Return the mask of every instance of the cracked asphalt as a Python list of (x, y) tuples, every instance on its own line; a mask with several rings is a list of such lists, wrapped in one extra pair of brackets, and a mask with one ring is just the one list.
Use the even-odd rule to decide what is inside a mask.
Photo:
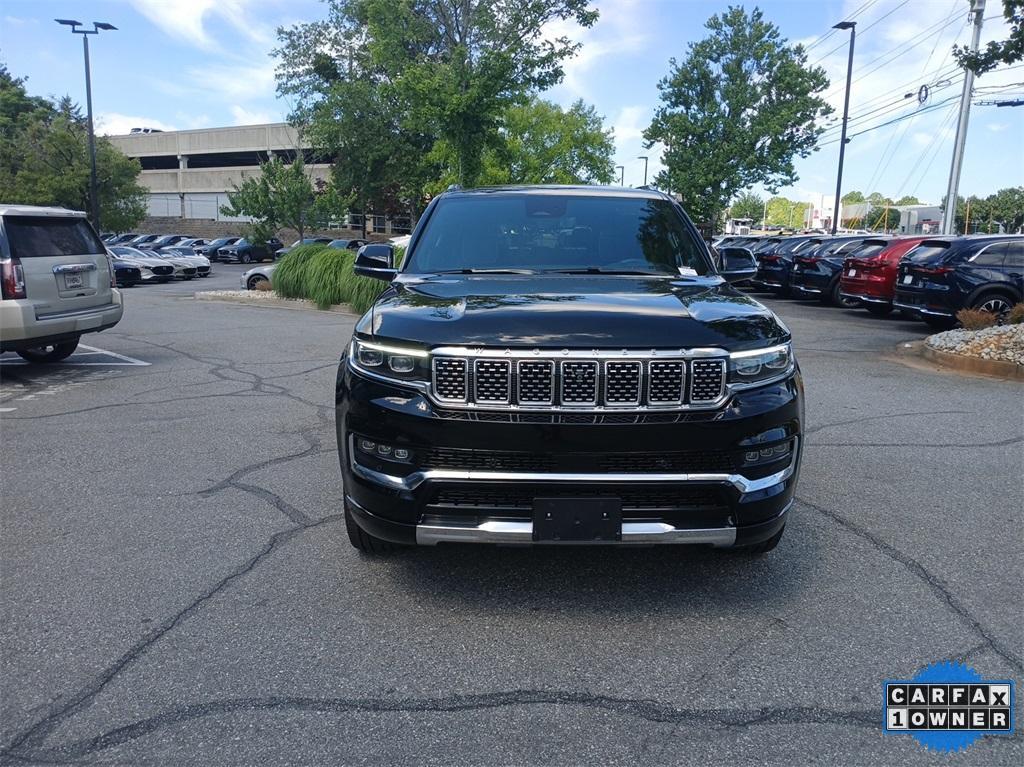
[(881, 683), (945, 658), (966, 661), (987, 678), (1022, 679), (1024, 414), (1020, 384), (952, 375), (897, 355), (898, 344), (923, 337), (924, 325), (791, 301), (767, 300), (791, 326), (806, 380), (809, 428), (797, 502), (780, 548), (760, 560), (693, 548), (607, 549), (435, 548), (374, 560), (358, 556), (345, 539), (332, 420), (335, 365), (355, 318), (341, 314), (192, 301), (193, 290), (235, 286), (241, 267), (219, 266), (210, 281), (126, 290), (125, 320), (86, 343), (150, 363), (148, 367), (11, 366), (12, 354), (0, 356), (0, 405), (18, 405), (0, 416), (2, 626), (0, 632), (0, 764), (237, 765), (249, 764), (728, 765), (1007, 765), (1024, 763), (1022, 736), (986, 737), (953, 758), (929, 754), (910, 737), (881, 734)]

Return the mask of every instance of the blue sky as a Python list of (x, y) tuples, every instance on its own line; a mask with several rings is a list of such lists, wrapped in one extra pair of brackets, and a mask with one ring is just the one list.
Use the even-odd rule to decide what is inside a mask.
[[(28, 76), (31, 93), (56, 96), (67, 94), (85, 103), (80, 40), (52, 21), (59, 17), (112, 22), (120, 31), (101, 34), (92, 44), (94, 106), (101, 129), (114, 134), (138, 126), (182, 129), (276, 121), (285, 118), (291, 105), (275, 97), (271, 50), (277, 26), (321, 18), (326, 8), (314, 0), (5, 0), (0, 6), (0, 57), (16, 76)], [(848, 33), (836, 32), (819, 42), (833, 24), (856, 13), (858, 27), (851, 112), (851, 133), (914, 111), (915, 99), (901, 99), (924, 83), (933, 85), (928, 103), (935, 110), (858, 136), (848, 145), (844, 190), (880, 191), (893, 197), (911, 193), (926, 201), (938, 201), (944, 193), (953, 143), (954, 101), (961, 90), (948, 53), (954, 41), (968, 40), (967, 0), (767, 0), (758, 5), (788, 39), (811, 45), (810, 58), (825, 67), (833, 83), (827, 96), (841, 114)], [(580, 54), (567, 64), (565, 81), (545, 95), (565, 105), (580, 97), (595, 105), (615, 132), (618, 164), (624, 165), (626, 185), (642, 184), (644, 154), (650, 155), (650, 175), (658, 170), (657, 149), (643, 151), (641, 135), (658, 103), (657, 82), (668, 73), (670, 57), (685, 58), (688, 43), (704, 36), (703, 22), (729, 3), (682, 0), (618, 0), (597, 3), (602, 17), (592, 29), (560, 28), (584, 44)], [(1024, 107), (974, 106), (972, 112), (960, 193), (984, 195), (1003, 187), (1024, 183)], [(800, 181), (780, 193), (805, 200), (834, 191), (838, 145), (829, 133), (816, 153), (797, 164)], [(1006, 36), (1000, 0), (989, 0), (983, 41)], [(1024, 82), (1024, 67), (980, 77), (976, 85), (988, 88)], [(1024, 95), (1024, 84), (1006, 88), (1002, 93)]]

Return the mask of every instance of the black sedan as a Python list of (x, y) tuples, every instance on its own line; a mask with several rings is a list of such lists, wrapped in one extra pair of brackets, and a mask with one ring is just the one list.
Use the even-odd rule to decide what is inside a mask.
[(283, 244), (275, 238), (268, 240), (264, 243), (253, 243), (243, 238), (232, 245), (221, 248), (217, 252), (219, 260), (227, 262), (235, 262), (247, 264), (261, 262), (267, 260), (273, 260), (275, 252), (281, 248)]
[(193, 246), (193, 251), (198, 255), (202, 255), (206, 257), (211, 261), (219, 260), (219, 250), (236, 244), (243, 239), (240, 237), (222, 237), (204, 243), (204, 244)]
[(139, 267), (128, 263), (116, 257), (110, 259), (114, 269), (115, 282), (118, 287), (133, 287), (142, 281), (141, 271)]
[(278, 259), (300, 245), (317, 244), (329, 244), (332, 240), (328, 237), (308, 237), (294, 242), (289, 246), (277, 249), (274, 254), (274, 260)]

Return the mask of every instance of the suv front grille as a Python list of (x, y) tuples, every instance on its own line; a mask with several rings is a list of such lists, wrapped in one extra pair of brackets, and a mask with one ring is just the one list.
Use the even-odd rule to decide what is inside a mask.
[(433, 447), (416, 451), (420, 469), (519, 472), (542, 472), (577, 471), (611, 473), (734, 473), (734, 463), (729, 452), (720, 450), (694, 451), (674, 451), (647, 453), (628, 452), (563, 454)]
[(714, 407), (721, 403), (725, 394), (726, 362), (723, 357), (698, 357), (690, 359), (508, 359), (438, 356), (433, 359), (432, 391), (437, 400), (445, 404), (535, 410), (564, 407), (569, 409), (646, 407), (666, 409), (685, 409), (689, 407)]
[(433, 508), (446, 506), (449, 511), (503, 510), (512, 511), (527, 511), (532, 508), (535, 497), (566, 497), (570, 498), (609, 497), (621, 498), (623, 512), (670, 510), (682, 508), (713, 508), (726, 506), (727, 502), (720, 487), (711, 485), (669, 486), (610, 485), (598, 489), (588, 490), (572, 487), (533, 486), (517, 484), (499, 486), (471, 485), (440, 488), (429, 505)]

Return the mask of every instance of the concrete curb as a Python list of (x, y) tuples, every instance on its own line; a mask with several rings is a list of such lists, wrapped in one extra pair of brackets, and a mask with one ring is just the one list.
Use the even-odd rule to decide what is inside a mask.
[(343, 314), (352, 317), (359, 317), (360, 315), (355, 314), (348, 305), (334, 305), (327, 309), (319, 309), (312, 301), (301, 299), (259, 298), (253, 298), (246, 296), (233, 296), (217, 295), (210, 293), (198, 292), (193, 294), (193, 300), (228, 303), (267, 308), (309, 311), (313, 311), (321, 313), (328, 312)]
[(943, 351), (932, 348), (922, 341), (919, 350), (923, 357), (944, 367), (963, 373), (1001, 378), (1007, 380), (1024, 381), (1024, 367), (1008, 361), (1000, 360), (993, 360)]

